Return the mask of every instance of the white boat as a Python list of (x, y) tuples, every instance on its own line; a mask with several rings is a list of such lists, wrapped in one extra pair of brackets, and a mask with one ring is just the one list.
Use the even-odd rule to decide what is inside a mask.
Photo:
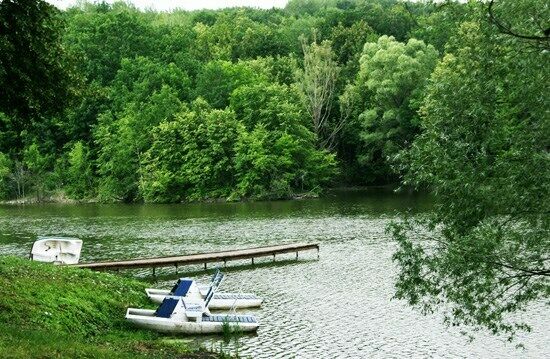
[(237, 327), (241, 332), (253, 332), (257, 330), (259, 326), (259, 322), (254, 316), (250, 315), (220, 314), (212, 315), (208, 309), (208, 301), (191, 302), (183, 297), (166, 296), (157, 310), (138, 309), (128, 308), (125, 318), (137, 326), (142, 328), (154, 330), (159, 332), (176, 334), (180, 333), (185, 334), (212, 334), (224, 332), (224, 326), (229, 325), (234, 331)]
[(46, 262), (57, 264), (77, 264), (79, 261), (82, 244), (82, 240), (73, 238), (55, 237), (39, 237), (39, 239), (33, 243), (30, 255), (31, 260), (35, 261)]
[[(170, 296), (181, 296), (191, 300), (205, 300), (211, 290), (215, 291), (207, 308), (214, 310), (222, 310), (260, 307), (264, 300), (251, 293), (233, 293), (215, 292), (223, 279), (224, 275), (218, 270), (213, 277), (211, 285), (207, 285), (189, 284), (193, 280), (186, 278), (180, 278), (171, 290), (149, 288), (145, 289), (148, 296), (154, 303), (162, 303), (165, 297)], [(215, 290), (211, 288), (214, 284)]]

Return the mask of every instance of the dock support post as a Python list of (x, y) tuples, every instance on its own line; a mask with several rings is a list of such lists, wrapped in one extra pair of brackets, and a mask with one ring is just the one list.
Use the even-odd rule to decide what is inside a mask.
[(254, 258), (252, 256), (251, 260), (253, 266), (254, 264)]
[(227, 261), (228, 260), (224, 259), (224, 267), (226, 267)]
[(275, 262), (275, 254), (273, 254), (273, 262)]
[(299, 252), (297, 250), (296, 255), (296, 262), (298, 259)]
[(176, 262), (175, 265), (176, 274), (178, 274), (178, 265)]
[(152, 267), (153, 271), (153, 276), (155, 276), (155, 267)]
[(205, 262), (204, 265), (204, 269), (206, 272), (207, 268), (207, 262)]

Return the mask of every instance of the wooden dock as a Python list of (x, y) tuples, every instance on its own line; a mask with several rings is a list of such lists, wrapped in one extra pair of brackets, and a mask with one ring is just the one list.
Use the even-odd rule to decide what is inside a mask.
[(116, 261), (110, 261), (76, 264), (71, 266), (96, 270), (113, 270), (137, 268), (153, 268), (153, 274), (155, 268), (173, 266), (177, 269), (180, 266), (196, 264), (203, 264), (206, 270), (208, 263), (221, 262), (225, 264), (229, 261), (236, 260), (251, 259), (254, 265), (254, 258), (273, 256), (274, 261), (277, 254), (292, 253), (296, 252), (296, 259), (298, 259), (298, 253), (304, 251), (311, 250), (315, 250), (319, 253), (319, 243), (300, 243), (298, 244), (288, 244), (223, 251), (217, 252), (203, 253), (175, 256), (135, 259)]

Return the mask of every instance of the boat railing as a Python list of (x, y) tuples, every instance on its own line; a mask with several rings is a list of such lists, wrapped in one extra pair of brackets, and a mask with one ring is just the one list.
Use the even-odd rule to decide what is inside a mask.
[(217, 270), (217, 271), (214, 278), (211, 283), (210, 287), (205, 298), (205, 307), (208, 307), (209, 303), (213, 297), (215, 293), (221, 284), (222, 280), (223, 282), (224, 275), (221, 271)]

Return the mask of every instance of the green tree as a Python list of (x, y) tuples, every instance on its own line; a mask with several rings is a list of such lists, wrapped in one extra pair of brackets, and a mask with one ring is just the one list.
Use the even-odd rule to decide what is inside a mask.
[(257, 66), (250, 66), (250, 63), (246, 61), (241, 61), (237, 63), (233, 63), (226, 61), (213, 61), (207, 63), (202, 69), (197, 77), (195, 93), (196, 96), (204, 98), (212, 107), (221, 109), (228, 105), (230, 96), (233, 91), (240, 86), (250, 84), (267, 81), (267, 74), (263, 71), (257, 71)]
[(152, 94), (161, 90), (162, 86), (169, 86), (174, 92), (177, 97), (182, 101), (188, 100), (190, 89), (190, 80), (186, 73), (173, 63), (164, 63), (140, 56), (133, 59), (122, 59), (119, 69), (110, 87), (114, 111), (120, 111), (126, 106), (131, 103), (139, 104), (147, 101)]
[(92, 163), (89, 157), (89, 149), (80, 141), (73, 145), (67, 154), (67, 166), (65, 174), (64, 172), (65, 182), (65, 188), (69, 196), (76, 199), (80, 199), (88, 197), (93, 194), (93, 188), (94, 190)]
[[(436, 196), (436, 205), (433, 212), (425, 217), (394, 224), (390, 229), (399, 246), (394, 258), (399, 266), (396, 296), (428, 313), (438, 310), (443, 311), (446, 322), (452, 325), (470, 325), (476, 329), (485, 328), (494, 333), (505, 333), (511, 340), (517, 331), (529, 328), (518, 317), (509, 315), (524, 310), (532, 303), (548, 303), (550, 269), (548, 265), (550, 254), (550, 160), (548, 153), (550, 136), (549, 103), (543, 94), (550, 82), (550, 67), (546, 53), (520, 39), (501, 32), (486, 21), (486, 9), (480, 5), (473, 21), (463, 23), (458, 34), (447, 47), (448, 52), (433, 74), (422, 109), (422, 133), (401, 159), (406, 170), (405, 184), (419, 188), (429, 188)], [(530, 15), (521, 12), (513, 15), (529, 19)]]
[(443, 4), (431, 3), (427, 4), (429, 11), (417, 17), (418, 26), (411, 31), (411, 36), (432, 45), (442, 54), (449, 39), (457, 33), (462, 22), (467, 21), (473, 14), (477, 5), (475, 2), (462, 3), (455, 1), (447, 1)]
[(10, 181), (12, 162), (8, 156), (0, 152), (0, 199), (5, 199), (9, 197), (11, 190), (10, 185), (11, 185)]
[(334, 100), (336, 96), (335, 91), (337, 79), (340, 69), (334, 57), (330, 42), (326, 41), (320, 44), (314, 43), (310, 45), (303, 43), (304, 61), (304, 69), (297, 71), (296, 76), (297, 82), (302, 96), (302, 100), (313, 125), (313, 130), (317, 137), (317, 140), (320, 148), (331, 150), (334, 148), (337, 135), (344, 125), (344, 121), (331, 121), (331, 113)]
[[(388, 181), (393, 177), (388, 159), (409, 146), (419, 130), (417, 113), (425, 86), (438, 58), (438, 52), (430, 45), (426, 45), (421, 41), (411, 38), (406, 44), (396, 41), (393, 37), (381, 36), (376, 43), (366, 43), (360, 61), (360, 69), (355, 83), (347, 88), (347, 93), (341, 100), (341, 105), (354, 107), (355, 121), (350, 121), (347, 131), (357, 133), (360, 146), (357, 159), (364, 167), (368, 181)], [(343, 108), (342, 112), (351, 111)]]
[(275, 84), (266, 86), (262, 84), (250, 86), (243, 86), (235, 90), (231, 98), (231, 108), (235, 111), (237, 118), (243, 122), (247, 130), (241, 134), (237, 143), (235, 164), (237, 184), (233, 197), (272, 198), (287, 198), (299, 193), (310, 191), (317, 193), (330, 182), (336, 173), (336, 162), (334, 156), (323, 150), (317, 150), (315, 143), (315, 136), (308, 126), (307, 116), (302, 113), (299, 96), (296, 90), (287, 86)]
[(11, 116), (9, 116), (2, 112), (0, 112), (0, 152), (15, 155), (18, 149), (18, 138), (17, 125), (13, 123), (18, 121)]
[(100, 175), (98, 194), (102, 200), (109, 201), (117, 200), (130, 201), (139, 199), (138, 185), (143, 174), (143, 156), (151, 144), (151, 130), (162, 121), (170, 119), (181, 110), (182, 104), (176, 92), (170, 87), (165, 84), (158, 92), (154, 92), (145, 102), (127, 104), (121, 113), (113, 114), (109, 112), (101, 115), (98, 125), (94, 133), (95, 140), (98, 147), (98, 171)]
[(198, 99), (192, 104), (191, 108), (180, 112), (173, 120), (160, 123), (153, 131), (153, 142), (146, 155), (146, 170), (139, 187), (146, 201), (159, 202), (176, 202), (198, 200), (213, 198), (227, 198), (233, 189), (234, 183), (234, 149), (237, 137), (243, 129), (242, 125), (236, 120), (233, 112), (229, 110), (220, 110), (212, 109), (203, 99)]
[(46, 193), (52, 186), (51, 179), (52, 179), (50, 170), (51, 166), (52, 156), (44, 153), (35, 142), (29, 146), (26, 147), (23, 153), (23, 164), (28, 171), (29, 182), (34, 190), (38, 201), (41, 201), (44, 197)]
[(99, 4), (95, 5), (87, 4), (80, 8), (69, 9), (67, 19), (67, 27), (64, 37), (64, 42), (69, 50), (79, 57), (78, 66), (79, 71), (90, 82), (95, 81), (104, 86), (108, 85), (115, 77), (120, 66), (122, 58), (133, 58), (137, 56), (148, 56), (155, 53), (154, 31), (152, 27), (135, 8), (123, 2), (117, 2), (112, 5)]
[(29, 1), (8, 0), (0, 2), (0, 86), (2, 93), (0, 97), (0, 111), (11, 117), (9, 122), (0, 120), (0, 134), (8, 132), (16, 137), (11, 140), (18, 150), (22, 148), (21, 132), (25, 130), (29, 131), (31, 125), (43, 120), (45, 116), (53, 116), (59, 114), (65, 107), (70, 97), (71, 72), (67, 64), (65, 53), (61, 44), (61, 32), (63, 25), (59, 11), (53, 6), (41, 0)]
[(363, 47), (366, 42), (374, 42), (378, 37), (374, 32), (374, 31), (365, 21), (361, 20), (347, 27), (340, 23), (338, 25), (331, 28), (330, 39), (334, 53), (340, 66), (344, 66), (342, 70), (342, 74), (345, 79), (354, 78), (359, 69), (359, 60)]

